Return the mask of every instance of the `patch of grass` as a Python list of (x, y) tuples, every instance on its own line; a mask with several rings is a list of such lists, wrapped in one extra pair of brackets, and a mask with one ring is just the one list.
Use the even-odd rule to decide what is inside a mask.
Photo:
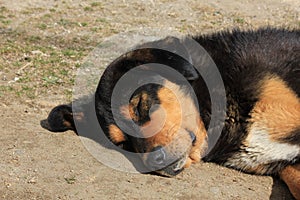
[(71, 177), (68, 178), (66, 177), (63, 179), (69, 184), (74, 184), (76, 180), (75, 176)]
[(76, 63), (75, 66), (77, 68), (81, 67), (81, 63)]
[(73, 93), (72, 89), (66, 89), (65, 91), (64, 89), (64, 93), (68, 101), (72, 101)]
[(84, 27), (88, 25), (88, 23), (86, 22), (83, 22), (79, 23), (79, 25), (80, 26)]
[(87, 6), (83, 8), (83, 10), (88, 12), (89, 11), (93, 11), (93, 9), (94, 8)]
[(95, 20), (97, 21), (95, 22), (108, 23), (107, 19), (103, 18), (99, 18)]
[(31, 98), (29, 99), (34, 99), (36, 96), (35, 92), (35, 88), (31, 86), (25, 85), (23, 85), (20, 87), (13, 88), (9, 91), (13, 91), (15, 94), (16, 95), (21, 98), (22, 97)]
[(1, 6), (0, 8), (0, 12), (3, 13), (8, 11), (8, 10), (5, 6)]
[(102, 3), (100, 2), (93, 2), (89, 5), (91, 5), (91, 7), (102, 7)]
[[(78, 60), (82, 58), (83, 55), (84, 57), (84, 49), (79, 47), (71, 47), (67, 49), (64, 49), (62, 50), (62, 54), (63, 56)], [(81, 37), (81, 41), (83, 40)], [(73, 41), (71, 42), (75, 42), (77, 41)]]
[(68, 71), (64, 69), (62, 69), (61, 71), (60, 69), (60, 74), (64, 76), (67, 76), (68, 75)]
[(74, 57), (78, 54), (75, 50), (69, 49), (65, 49), (67, 50), (63, 50), (62, 52), (64, 56), (70, 57)]
[(25, 94), (28, 98), (32, 99), (35, 98), (34, 88), (33, 87), (25, 86), (27, 85), (23, 86), (22, 87), (22, 88), (20, 92), (20, 94)]
[[(0, 96), (3, 101), (8, 101), (13, 98), (17, 99), (32, 99), (37, 98), (48, 93), (63, 93), (68, 99), (72, 99), (72, 86), (75, 81), (75, 76), (72, 71), (80, 66), (79, 61), (89, 52), (90, 44), (94, 42), (87, 36), (61, 37), (46, 36), (35, 33), (42, 31), (47, 30), (52, 31), (50, 24), (57, 22), (57, 26), (66, 26), (78, 29), (79, 22), (81, 22), (81, 26), (87, 26), (89, 30), (90, 21), (81, 21), (77, 19), (62, 17), (54, 18), (58, 13), (52, 13), (48, 11), (48, 14), (42, 14), (41, 19), (37, 21), (32, 21), (34, 32), (21, 29), (11, 30), (2, 34), (1, 39), (2, 43), (0, 47), (0, 53), (3, 57), (3, 61), (0, 66), (0, 70), (5, 73), (14, 74), (16, 78), (9, 76), (7, 81), (11, 81), (11, 83), (4, 86), (0, 85)], [(10, 19), (7, 13), (0, 13), (0, 27), (4, 26), (1, 21)], [(32, 9), (28, 11), (35, 13)], [(24, 22), (24, 26), (29, 24)]]
[(1, 85), (0, 88), (0, 97), (5, 96), (6, 93), (9, 92), (13, 91), (14, 90), (13, 87), (9, 86), (5, 86)]
[(57, 76), (53, 74), (49, 76), (45, 76), (43, 77), (44, 85), (45, 86), (47, 86), (51, 84), (57, 84), (59, 80), (59, 76), (58, 78)]
[(1, 20), (1, 22), (3, 25), (7, 25), (11, 24), (12, 20), (6, 19), (8, 20), (4, 19), (6, 20)]
[(236, 19), (235, 17), (234, 22), (240, 24), (244, 24), (245, 23), (245, 19), (240, 17), (237, 18)]
[(47, 19), (52, 17), (50, 13), (49, 15), (48, 13), (42, 16), (44, 17), (41, 17)]
[(71, 21), (67, 19), (59, 19), (61, 20), (57, 23), (60, 25), (66, 27), (75, 25), (76, 23)]
[(38, 28), (42, 30), (46, 30), (47, 28), (47, 24), (43, 23), (42, 23), (38, 25)]
[(41, 38), (40, 36), (32, 35), (28, 37), (27, 36), (27, 41), (32, 42), (38, 42), (42, 39)]
[(24, 76), (20, 78), (19, 78), (17, 82), (22, 83), (26, 83), (31, 82), (31, 78), (30, 80), (29, 76)]
[(101, 28), (97, 27), (92, 27), (90, 30), (93, 32), (98, 32), (96, 31), (101, 30)]
[(18, 67), (18, 68), (22, 66), (22, 62), (18, 61), (16, 61), (12, 63), (13, 66)]

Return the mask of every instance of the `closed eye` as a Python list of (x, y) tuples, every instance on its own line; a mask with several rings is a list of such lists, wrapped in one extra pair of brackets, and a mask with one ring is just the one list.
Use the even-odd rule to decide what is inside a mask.
[(196, 137), (194, 133), (195, 132), (189, 131), (188, 132), (191, 138), (192, 142), (193, 146), (194, 145), (196, 141)]

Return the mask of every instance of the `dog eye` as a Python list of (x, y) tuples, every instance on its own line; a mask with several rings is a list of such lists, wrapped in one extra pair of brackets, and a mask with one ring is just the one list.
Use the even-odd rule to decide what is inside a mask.
[(192, 142), (192, 144), (195, 144), (196, 140), (196, 137), (194, 133), (195, 132), (189, 131), (188, 132), (191, 138)]
[(140, 117), (140, 114), (138, 109), (137, 107), (134, 111), (136, 116), (139, 117)]

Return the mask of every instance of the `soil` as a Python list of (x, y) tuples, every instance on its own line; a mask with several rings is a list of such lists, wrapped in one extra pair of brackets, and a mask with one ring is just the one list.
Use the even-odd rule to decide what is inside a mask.
[(38, 0), (17, 1), (4, 0), (0, 1), (0, 95), (1, 119), (0, 150), (1, 154), (0, 167), (0, 199), (237, 199), (292, 199), (287, 187), (279, 179), (266, 176), (251, 175), (209, 163), (195, 164), (174, 178), (163, 177), (151, 174), (132, 173), (115, 170), (99, 162), (84, 146), (80, 137), (73, 132), (53, 133), (40, 127), (40, 120), (45, 119), (52, 108), (60, 103), (68, 103), (71, 99), (73, 86), (77, 69), (91, 51), (106, 38), (118, 33), (131, 31), (160, 30), (161, 36), (173, 31), (183, 34), (209, 33), (231, 28), (253, 29), (263, 26), (294, 28), (300, 28), (300, 2), (296, 0), (247, 0), (201, 1), (191, 0), (152, 0), (146, 1), (128, 0), (118, 1), (66, 0), (62, 1), (50, 0), (46, 1)]

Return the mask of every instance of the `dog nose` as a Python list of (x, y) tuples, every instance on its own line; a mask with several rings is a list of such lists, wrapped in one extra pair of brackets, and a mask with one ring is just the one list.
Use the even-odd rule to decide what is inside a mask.
[(148, 167), (149, 167), (154, 170), (157, 170), (163, 168), (165, 163), (166, 157), (166, 152), (162, 146), (158, 146), (154, 148), (153, 148), (151, 152), (150, 152), (148, 157), (147, 160)]

